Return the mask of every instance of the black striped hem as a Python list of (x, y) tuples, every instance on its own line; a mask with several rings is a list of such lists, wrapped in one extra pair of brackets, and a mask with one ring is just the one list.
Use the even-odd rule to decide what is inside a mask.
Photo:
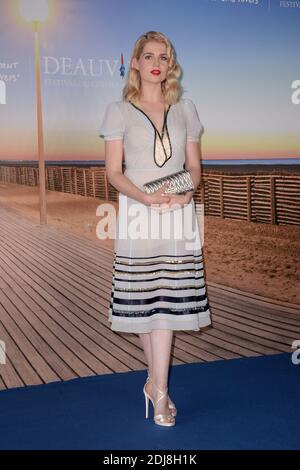
[(207, 299), (206, 293), (198, 296), (193, 295), (193, 296), (180, 297), (178, 298), (171, 296), (161, 296), (161, 295), (149, 298), (137, 299), (132, 299), (130, 300), (118, 298), (114, 296), (114, 303), (118, 304), (129, 305), (148, 305), (159, 301), (164, 302), (176, 303), (181, 304), (181, 303), (198, 302), (202, 301)]
[(115, 273), (122, 273), (128, 275), (144, 275), (157, 273), (162, 272), (171, 272), (177, 275), (181, 273), (188, 272), (198, 272), (203, 271), (203, 267), (199, 268), (195, 268), (177, 269), (176, 270), (172, 269), (168, 269), (164, 268), (146, 271), (124, 271), (117, 269), (115, 269)]
[(142, 310), (134, 312), (130, 312), (114, 309), (112, 311), (112, 315), (118, 317), (150, 317), (156, 314), (168, 314), (172, 315), (183, 316), (191, 314), (196, 314), (200, 313), (205, 312), (209, 309), (209, 304), (202, 307), (198, 307), (182, 309), (178, 310), (179, 309), (163, 308), (160, 307), (149, 310)]
[(174, 255), (164, 254), (152, 256), (137, 257), (121, 255), (117, 255), (116, 251), (115, 253), (114, 251), (114, 257), (117, 258), (127, 259), (131, 260), (132, 259), (137, 260), (141, 260), (161, 258), (163, 257), (168, 258), (180, 258), (193, 257), (197, 257), (202, 256), (202, 252), (196, 253), (198, 252), (194, 252), (189, 254), (180, 254)]
[[(116, 277), (114, 277), (114, 279), (115, 281), (128, 283), (129, 282), (149, 282), (156, 281), (162, 279), (175, 280), (188, 280), (192, 279), (199, 280), (204, 278), (204, 277), (203, 273), (201, 276), (196, 276), (198, 277), (193, 276), (185, 277), (184, 278), (180, 277), (175, 277), (161, 276), (149, 279), (132, 279), (128, 280), (128, 278), (124, 278), (124, 279)], [(115, 283), (113, 283), (113, 286), (115, 286)], [(176, 270), (176, 274), (178, 273)], [(127, 273), (126, 273), (124, 274), (129, 274)]]
[(177, 257), (181, 259), (175, 259), (177, 260), (172, 259), (166, 260), (150, 261), (132, 262), (132, 257), (129, 262), (119, 261), (116, 260), (115, 263), (116, 264), (127, 266), (143, 266), (147, 265), (152, 266), (150, 265), (169, 264), (175, 265), (178, 264), (184, 264), (195, 263), (193, 264), (199, 263), (203, 261), (203, 257), (201, 256), (197, 256), (199, 257), (190, 257), (190, 259), (183, 259), (179, 257)]
[(115, 286), (114, 290), (117, 292), (132, 293), (142, 293), (151, 292), (163, 289), (164, 290), (170, 290), (175, 291), (197, 289), (202, 287), (196, 287), (195, 284), (190, 284), (192, 285), (180, 286), (160, 285), (159, 287), (141, 288), (137, 289), (131, 288), (116, 288)]

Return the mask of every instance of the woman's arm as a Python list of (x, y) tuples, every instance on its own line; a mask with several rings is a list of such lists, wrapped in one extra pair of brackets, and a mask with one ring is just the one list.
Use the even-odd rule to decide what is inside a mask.
[(105, 141), (105, 151), (106, 171), (107, 177), (110, 183), (120, 192), (140, 202), (145, 203), (145, 197), (146, 193), (141, 190), (124, 175), (122, 171), (123, 143), (122, 138), (117, 140), (109, 140)]
[[(168, 201), (170, 198), (161, 196), (158, 191), (154, 194), (148, 194), (139, 189), (132, 181), (123, 174), (122, 169), (123, 145), (123, 140), (121, 139), (113, 140), (105, 140), (105, 147), (106, 173), (109, 181), (118, 191), (146, 205), (156, 204)], [(162, 188), (160, 192), (163, 192), (164, 188)]]
[(201, 170), (200, 160), (201, 158), (200, 153), (199, 142), (193, 141), (187, 141), (186, 146), (186, 151), (185, 168), (190, 174), (194, 184), (194, 190), (187, 192), (185, 196), (188, 204), (190, 202), (200, 183), (202, 179)]

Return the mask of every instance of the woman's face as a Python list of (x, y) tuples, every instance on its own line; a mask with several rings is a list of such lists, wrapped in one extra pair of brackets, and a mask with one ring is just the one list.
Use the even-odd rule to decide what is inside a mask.
[[(141, 76), (141, 80), (144, 80), (153, 83), (160, 83), (166, 79), (169, 65), (169, 57), (168, 57), (166, 45), (157, 41), (148, 41), (144, 46), (143, 50), (139, 59), (134, 58), (132, 63), (133, 67), (139, 70)], [(160, 74), (150, 73), (154, 70), (159, 70)]]

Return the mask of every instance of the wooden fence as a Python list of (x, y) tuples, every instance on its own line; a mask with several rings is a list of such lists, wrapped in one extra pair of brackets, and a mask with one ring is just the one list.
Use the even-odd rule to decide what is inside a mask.
[[(196, 204), (204, 204), (204, 214), (214, 216), (264, 223), (286, 225), (290, 224), (300, 226), (300, 175), (237, 174), (231, 175), (203, 172), (203, 184), (196, 193), (194, 197)], [(72, 166), (47, 166), (46, 171), (46, 189), (102, 199), (117, 201), (118, 192), (107, 180), (105, 168), (96, 167), (80, 168)], [(38, 168), (31, 166), (0, 166), (0, 181), (34, 186), (38, 186)]]

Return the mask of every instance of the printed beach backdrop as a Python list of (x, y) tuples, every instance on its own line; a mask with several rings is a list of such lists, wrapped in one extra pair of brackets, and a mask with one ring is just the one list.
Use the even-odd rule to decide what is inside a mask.
[[(183, 10), (182, 1), (173, 0), (148, 5), (146, 14), (139, 1), (53, 0), (49, 3), (49, 14), (40, 31), (40, 53), (44, 130), (45, 159), (47, 164), (104, 167), (104, 142), (97, 134), (107, 102), (120, 99), (124, 78), (120, 75), (121, 57), (123, 53), (126, 74), (134, 42), (141, 33), (152, 29), (164, 32), (174, 44), (179, 62), (183, 69), (182, 82), (186, 96), (194, 101), (204, 128), (201, 144), (203, 170), (226, 174), (300, 174), (300, 71), (298, 55), (292, 45), (298, 44), (300, 37), (300, 8), (288, 7), (285, 2), (264, 0), (238, 2), (215, 0), (187, 1)], [(1, 0), (0, 6), (1, 43), (0, 48), (0, 78), (6, 85), (5, 104), (0, 104), (0, 159), (3, 164), (23, 164), (37, 161), (36, 101), (33, 33), (29, 24), (19, 15), (18, 1)], [(276, 253), (280, 248), (275, 230), (286, 230), (281, 240), (289, 246), (289, 230), (294, 233), (295, 227), (264, 226), (208, 216), (206, 221), (207, 271), (218, 280), (238, 285), (256, 289), (267, 281), (266, 290), (271, 294), (278, 295), (277, 281), (281, 286), (285, 279), (290, 284), (289, 276), (296, 275), (294, 253)], [(69, 209), (71, 195), (56, 194), (48, 191), (48, 215), (72, 227), (77, 226), (85, 232), (92, 232), (96, 218), (94, 209), (98, 201), (76, 199), (72, 219)], [(37, 215), (36, 189), (20, 186), (2, 185), (0, 195), (3, 205), (7, 200), (12, 205), (21, 205), (22, 211)], [(218, 239), (219, 230), (233, 230), (234, 236), (247, 225), (258, 233), (245, 242), (238, 244), (229, 236), (229, 251), (225, 248), (226, 238)], [(273, 245), (251, 252), (248, 241), (261, 243), (261, 231), (272, 231)], [(92, 204), (91, 214), (83, 222), (80, 216), (77, 224), (78, 207)], [(280, 297), (296, 300), (296, 290), (289, 296), (283, 288)], [(274, 258), (273, 277), (269, 278), (269, 258)], [(219, 267), (226, 253), (226, 270)], [(63, 197), (68, 199), (68, 209), (64, 212)], [(218, 230), (209, 230), (209, 224), (218, 225)], [(247, 253), (240, 257), (237, 247)], [(263, 261), (267, 250), (271, 250), (267, 260)], [(241, 281), (236, 278), (239, 264)], [(251, 286), (246, 278), (251, 275)], [(59, 201), (52, 210), (52, 203)], [(229, 276), (231, 266), (233, 279)]]
[[(300, 3), (271, 0), (185, 0), (171, 0), (143, 3), (138, 0), (49, 0), (49, 15), (41, 25), (39, 34), (45, 156), (48, 174), (47, 207), (48, 225), (63, 233), (70, 232), (86, 242), (95, 241), (101, 249), (112, 251), (114, 240), (100, 241), (96, 236), (96, 207), (108, 198), (117, 207), (117, 192), (105, 183), (104, 141), (97, 135), (108, 102), (120, 99), (124, 80), (120, 73), (122, 54), (126, 73), (134, 43), (139, 36), (149, 30), (158, 30), (167, 35), (174, 45), (183, 73), (184, 96), (194, 101), (205, 130), (201, 138), (202, 168), (206, 191), (196, 200), (205, 204), (205, 233), (204, 254), (207, 281), (271, 299), (300, 305), (299, 273), (300, 259), (300, 64), (297, 46), (300, 40)], [(37, 131), (34, 46), (33, 29), (19, 14), (17, 0), (0, 0), (0, 208), (39, 227), (39, 205), (37, 179)], [(104, 289), (108, 298), (110, 294), (110, 279)], [(12, 224), (11, 233), (17, 233)]]

